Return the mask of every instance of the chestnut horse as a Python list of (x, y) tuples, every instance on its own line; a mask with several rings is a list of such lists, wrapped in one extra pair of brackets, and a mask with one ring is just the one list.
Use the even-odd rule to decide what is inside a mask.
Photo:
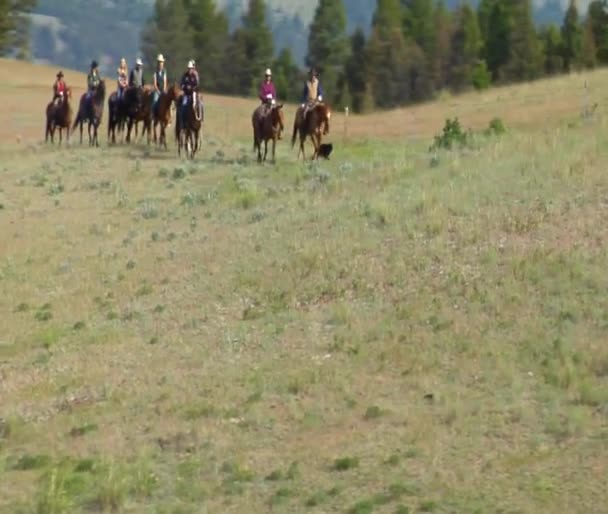
[[(166, 133), (166, 128), (171, 120), (171, 109), (181, 92), (178, 84), (174, 83), (166, 92), (162, 92), (155, 107), (153, 107), (153, 138), (154, 142), (164, 146), (167, 150)], [(160, 135), (157, 141), (157, 127), (160, 123)]]
[(329, 121), (331, 117), (331, 111), (328, 105), (324, 103), (317, 103), (309, 107), (305, 117), (303, 108), (299, 107), (296, 113), (294, 124), (292, 140), (292, 148), (294, 147), (298, 133), (300, 138), (300, 145), (298, 153), (298, 159), (301, 151), (303, 159), (305, 159), (304, 144), (307, 137), (310, 136), (314, 147), (313, 160), (319, 157), (319, 151), (322, 141), (322, 135), (329, 134)]
[(53, 101), (48, 104), (46, 110), (46, 124), (45, 141), (48, 141), (50, 135), (51, 143), (54, 143), (54, 137), (55, 129), (59, 128), (59, 143), (62, 144), (62, 137), (63, 129), (66, 129), (66, 140), (69, 144), (70, 127), (72, 122), (72, 110), (70, 102), (71, 96), (71, 88), (67, 88), (64, 95), (62, 96), (57, 104)]
[[(98, 87), (94, 90), (91, 98), (87, 100), (86, 93), (81, 96), (79, 108), (77, 116), (72, 128), (72, 132), (78, 124), (80, 128), (80, 142), (82, 145), (83, 133), (83, 123), (88, 120), (89, 146), (99, 146), (98, 129), (101, 123), (103, 114), (105, 95), (105, 81), (101, 79)], [(93, 133), (90, 132), (93, 127)]]
[[(284, 123), (283, 104), (269, 106), (261, 105), (255, 110), (252, 116), (252, 120), (254, 144), (254, 152), (257, 148), (258, 156), (258, 162), (266, 161), (268, 150), (268, 141), (272, 139), (272, 162), (275, 162), (276, 141), (279, 139), (284, 128)], [(261, 143), (264, 142), (264, 155), (262, 159), (261, 151)]]

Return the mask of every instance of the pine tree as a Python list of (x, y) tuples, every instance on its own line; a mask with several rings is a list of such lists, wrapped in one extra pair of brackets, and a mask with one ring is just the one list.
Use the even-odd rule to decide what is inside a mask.
[(582, 49), (583, 45), (583, 37), (582, 28), (579, 22), (579, 18), (576, 0), (570, 0), (569, 6), (566, 12), (561, 30), (564, 65), (566, 71), (569, 72), (579, 66), (581, 62)]
[(404, 32), (406, 39), (410, 38), (414, 40), (427, 57), (431, 60), (435, 50), (437, 35), (434, 22), (434, 11), (433, 0), (404, 0), (405, 9), (404, 16)]
[(426, 94), (430, 96), (434, 93), (436, 80), (433, 64), (438, 35), (435, 30), (433, 0), (403, 0), (404, 7), (403, 22), (404, 35), (410, 51), (415, 57), (411, 63), (412, 69), (415, 70), (417, 87), (422, 87), (426, 90)]
[(350, 41), (351, 51), (345, 67), (346, 82), (352, 99), (352, 108), (354, 112), (362, 112), (364, 108), (364, 102), (368, 84), (368, 75), (366, 53), (366, 40), (363, 30), (360, 26), (352, 35)]
[(496, 1), (491, 6), (491, 10), (487, 21), (486, 36), (484, 51), (484, 56), (491, 74), (494, 82), (498, 81), (501, 77), (501, 72), (503, 67), (508, 62), (510, 54), (510, 45), (511, 23), (510, 14), (507, 5), (501, 1)]
[(242, 26), (232, 34), (226, 55), (225, 72), (226, 83), (224, 89), (228, 92), (244, 96), (251, 95), (257, 95), (257, 88), (265, 69), (270, 66), (273, 60), (273, 41), (272, 34), (266, 22), (266, 8), (263, 0), (250, 0), (248, 10), (242, 19)]
[(189, 24), (192, 30), (192, 36), (193, 56), (197, 62), (204, 63), (204, 73), (199, 74), (203, 88), (207, 90), (217, 90), (220, 83), (229, 36), (228, 29), (228, 21), (224, 13), (216, 11), (216, 6), (214, 0), (189, 0), (188, 10), (189, 16)]
[(434, 15), (434, 28), (436, 36), (435, 46), (432, 58), (432, 65), (435, 89), (439, 90), (443, 88), (447, 85), (449, 72), (449, 62), (451, 51), (452, 26), (450, 14), (445, 7), (444, 1), (440, 0), (436, 5)]
[(285, 47), (280, 53), (272, 65), (273, 79), (277, 91), (277, 95), (280, 101), (291, 101), (295, 102), (300, 100), (301, 86), (302, 79), (300, 70), (295, 63), (291, 50)]
[(348, 56), (348, 40), (346, 34), (346, 14), (342, 0), (320, 0), (310, 27), (306, 64), (317, 68), (320, 73), (324, 91), (330, 103), (335, 103), (340, 96), (339, 83), (344, 84), (343, 76), (345, 63)]
[(564, 66), (562, 54), (562, 45), (561, 36), (559, 28), (554, 25), (549, 25), (548, 27), (544, 28), (540, 35), (542, 45), (544, 74), (551, 75), (562, 73), (564, 69)]
[(538, 77), (542, 71), (542, 54), (535, 26), (532, 17), (532, 8), (530, 0), (509, 0), (509, 11), (511, 23), (511, 29), (509, 35), (509, 50), (508, 61), (502, 71), (502, 78), (508, 81), (519, 81), (532, 80)]
[(402, 12), (399, 0), (377, 0), (377, 7), (373, 19), (372, 31), (367, 49), (367, 62), (369, 67), (371, 82), (371, 88), (375, 105), (384, 108), (392, 107), (409, 100), (408, 73), (408, 51), (401, 26)]
[(590, 29), (593, 34), (593, 38), (596, 48), (597, 61), (602, 64), (608, 64), (608, 0), (594, 0), (588, 5), (587, 21), (590, 25)]
[(587, 68), (594, 68), (597, 64), (597, 49), (594, 37), (593, 27), (590, 19), (587, 19), (583, 26), (583, 30), (581, 54), (581, 65)]
[(451, 40), (451, 50), (449, 76), (449, 84), (452, 89), (456, 91), (460, 91), (473, 86), (473, 75), (477, 64), (479, 60), (482, 47), (482, 39), (477, 16), (469, 4), (464, 4), (458, 10), (456, 14), (455, 27)]
[(168, 2), (161, 0), (156, 0), (154, 14), (142, 32), (142, 49), (146, 63), (155, 63), (157, 54), (162, 53), (167, 61), (167, 67), (170, 74), (170, 79), (178, 80), (181, 73), (185, 68), (188, 61), (193, 58), (193, 44), (192, 29), (189, 22), (189, 15), (184, 0), (172, 0)]

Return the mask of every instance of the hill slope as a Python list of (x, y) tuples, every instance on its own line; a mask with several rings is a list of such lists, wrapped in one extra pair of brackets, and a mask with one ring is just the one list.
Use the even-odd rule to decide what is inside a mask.
[[(332, 122), (333, 158), (313, 165), (297, 163), (287, 141), (280, 141), (277, 166), (253, 164), (247, 119), (255, 102), (211, 97), (202, 154), (191, 163), (145, 145), (59, 148), (13, 138), (18, 130), (42, 129), (41, 115), (48, 97), (47, 70), (1, 61), (0, 83), (2, 130), (12, 130), (0, 143), (0, 458), (0, 514), (121, 512), (126, 513), (337, 513), (354, 514), (514, 512), (601, 512), (608, 503), (606, 448), (608, 437), (608, 265), (606, 72), (562, 78), (351, 120), (359, 136), (341, 133), (340, 119)], [(477, 135), (472, 145), (460, 151), (426, 152), (440, 115), (459, 114), (464, 125), (486, 126), (490, 116), (508, 117), (509, 132), (500, 136)], [(594, 115), (581, 118), (581, 83), (590, 82), (590, 101), (600, 103)], [(404, 137), (414, 111), (424, 138)], [(383, 138), (400, 126), (399, 140)], [(71, 83), (83, 77), (69, 73)]]

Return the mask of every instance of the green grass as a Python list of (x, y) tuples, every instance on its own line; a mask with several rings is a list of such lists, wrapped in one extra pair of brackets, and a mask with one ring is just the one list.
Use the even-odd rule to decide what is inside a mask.
[(0, 261), (0, 484), (0, 513), (179, 512), (340, 512), (344, 513), (471, 512), (599, 512), (605, 503), (608, 382), (608, 267), (605, 211), (608, 126), (601, 117), (591, 125), (556, 124), (538, 132), (524, 132), (511, 125), (505, 134), (476, 135), (472, 147), (429, 155), (429, 140), (398, 143), (371, 141), (339, 145), (334, 158), (311, 165), (295, 163), (284, 143), (279, 146), (278, 166), (258, 166), (236, 157), (242, 146), (207, 146), (195, 165), (176, 162), (174, 155), (152, 150), (146, 159), (141, 148), (64, 149), (2, 150), (0, 230), (5, 244)]

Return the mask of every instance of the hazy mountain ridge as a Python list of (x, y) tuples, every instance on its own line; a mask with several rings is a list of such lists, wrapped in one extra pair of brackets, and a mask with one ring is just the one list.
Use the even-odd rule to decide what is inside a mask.
[[(35, 60), (78, 69), (85, 69), (93, 58), (99, 59), (103, 70), (111, 70), (122, 55), (132, 62), (139, 53), (140, 32), (153, 10), (154, 0), (131, 0), (127, 2), (115, 0), (40, 0), (33, 16), (32, 41), (32, 55)], [(317, 2), (309, 0), (267, 0), (269, 20), (275, 39), (276, 52), (285, 47), (290, 47), (298, 62), (302, 63), (306, 50), (308, 26), (314, 14)], [(349, 32), (361, 25), (368, 30), (377, 3), (372, 0), (344, 0), (347, 12)], [(568, 0), (537, 0), (535, 15), (537, 23), (560, 22), (563, 12), (563, 5)], [(237, 25), (248, 0), (218, 0), (216, 5), (227, 13), (232, 27)], [(458, 5), (459, 0), (446, 0), (446, 5), (451, 9)], [(583, 1), (579, 8), (586, 7), (587, 2)]]

